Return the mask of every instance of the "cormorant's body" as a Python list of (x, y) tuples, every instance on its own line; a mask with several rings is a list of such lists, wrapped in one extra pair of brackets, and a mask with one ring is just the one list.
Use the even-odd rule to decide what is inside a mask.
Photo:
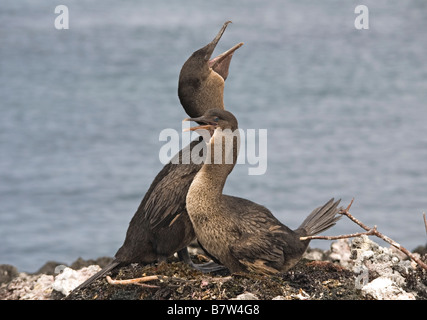
[[(251, 271), (266, 274), (286, 271), (293, 266), (300, 260), (308, 245), (310, 240), (301, 241), (299, 237), (317, 234), (333, 226), (339, 218), (337, 208), (339, 201), (335, 202), (332, 199), (323, 206), (316, 209), (308, 216), (298, 229), (292, 230), (277, 220), (267, 208), (248, 200), (222, 194), (224, 185), (236, 162), (239, 144), (238, 137), (235, 133), (238, 126), (236, 118), (228, 111), (217, 109), (211, 109), (204, 116), (185, 120), (196, 121), (205, 125), (190, 129), (194, 131), (198, 128), (209, 129), (214, 132), (207, 146), (207, 161), (195, 176), (188, 191), (186, 200), (188, 213), (193, 224), (197, 239), (205, 251), (217, 262), (225, 266), (232, 272), (244, 272)], [(222, 148), (222, 155), (219, 159), (215, 153), (218, 147)], [(228, 154), (233, 157), (226, 158)]]

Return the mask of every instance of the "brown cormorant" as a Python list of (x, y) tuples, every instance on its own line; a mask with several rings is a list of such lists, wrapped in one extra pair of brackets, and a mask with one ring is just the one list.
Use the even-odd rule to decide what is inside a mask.
[[(185, 164), (181, 161), (177, 162), (173, 159), (158, 173), (129, 224), (124, 243), (118, 250), (112, 263), (74, 289), (78, 290), (85, 287), (117, 266), (133, 263), (139, 263), (146, 264), (165, 260), (172, 255), (177, 252), (180, 259), (197, 269), (207, 272), (225, 268), (214, 263), (209, 263), (197, 265), (192, 262), (187, 251), (187, 247), (195, 238), (193, 227), (186, 211), (186, 206), (185, 202), (187, 191), (194, 177), (203, 164)], [(179, 99), (187, 114), (191, 117), (201, 116), (206, 110), (206, 104), (217, 108), (224, 108), (223, 98), (224, 82), (228, 75), (228, 69), (233, 53), (244, 44), (240, 43), (211, 60), (212, 53), (230, 21), (227, 21), (213, 40), (209, 44), (194, 52), (184, 64), (179, 75), (178, 92)], [(199, 139), (192, 142), (175, 156), (181, 159), (187, 157), (195, 145), (205, 142)]]
[(201, 117), (187, 119), (204, 125), (190, 128), (190, 130), (206, 129), (214, 132), (207, 146), (207, 154), (204, 165), (198, 172), (192, 182), (186, 197), (187, 211), (193, 224), (197, 239), (204, 250), (217, 262), (227, 267), (230, 272), (246, 272), (250, 271), (265, 274), (271, 274), (288, 270), (299, 261), (309, 244), (309, 240), (301, 241), (299, 237), (315, 235), (333, 226), (339, 218), (337, 206), (340, 202), (332, 199), (322, 206), (314, 210), (296, 230), (292, 230), (277, 220), (269, 210), (263, 206), (242, 198), (227, 195), (223, 195), (223, 187), (236, 162), (239, 144), (238, 123), (233, 114), (227, 111), (218, 109), (210, 109)]

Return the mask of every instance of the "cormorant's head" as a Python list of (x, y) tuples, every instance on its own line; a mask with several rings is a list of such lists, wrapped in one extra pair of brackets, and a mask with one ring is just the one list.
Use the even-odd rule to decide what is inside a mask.
[(224, 130), (229, 129), (234, 132), (238, 127), (238, 122), (234, 115), (230, 112), (225, 110), (219, 109), (209, 109), (201, 117), (193, 118), (187, 118), (182, 121), (193, 121), (197, 122), (201, 125), (187, 129), (186, 131), (193, 131), (197, 130), (202, 129), (210, 131), (212, 135), (214, 131), (218, 128)]
[(229, 165), (227, 168), (229, 174), (236, 163), (240, 144), (240, 134), (238, 128), (238, 124), (237, 120), (231, 112), (220, 109), (210, 109), (203, 114), (203, 116), (195, 118), (188, 118), (183, 121), (195, 121), (202, 125), (186, 129), (191, 131), (200, 130), (206, 130), (210, 133), (200, 132), (207, 144), (207, 152), (205, 160), (205, 164), (218, 164)]
[(242, 43), (237, 44), (228, 50), (214, 58), (210, 59), (215, 48), (228, 25), (232, 21), (226, 21), (216, 36), (210, 43), (193, 53), (184, 64), (180, 72), (178, 88), (178, 94), (180, 101), (186, 112), (191, 117), (198, 117), (204, 114), (207, 109), (214, 108), (218, 108), (223, 109), (223, 98), (224, 82), (228, 76), (229, 66), (234, 52), (244, 44)]

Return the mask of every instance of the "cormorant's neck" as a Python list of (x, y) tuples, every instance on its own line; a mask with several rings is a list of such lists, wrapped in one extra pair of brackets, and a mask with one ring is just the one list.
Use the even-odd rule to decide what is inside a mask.
[(203, 199), (204, 205), (207, 206), (215, 206), (214, 202), (218, 201), (221, 197), (226, 180), (236, 164), (238, 155), (240, 138), (238, 129), (233, 132), (230, 129), (222, 131), (221, 129), (216, 129), (215, 132), (207, 146), (207, 155), (203, 166), (194, 179), (187, 196), (194, 196)]
[(224, 95), (224, 81), (222, 77), (211, 69), (210, 68), (206, 75), (201, 79), (197, 79), (189, 77), (184, 77), (180, 78), (178, 90), (178, 95), (181, 103), (187, 114), (191, 117), (201, 117), (207, 110), (215, 108), (224, 110), (223, 93)]

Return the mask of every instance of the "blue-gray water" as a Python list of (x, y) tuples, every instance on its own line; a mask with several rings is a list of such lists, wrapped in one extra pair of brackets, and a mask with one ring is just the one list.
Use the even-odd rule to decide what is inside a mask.
[[(342, 199), (345, 206), (354, 197), (353, 214), (367, 225), (374, 226), (409, 249), (427, 242), (421, 213), (427, 209), (427, 1), (363, 1), (369, 7), (369, 30), (357, 30), (354, 26), (356, 2), (352, 1), (196, 1), (46, 1), (1, 0), (0, 9), (0, 263), (14, 264), (22, 271), (35, 271), (48, 260), (70, 263), (78, 257), (93, 258), (106, 255), (113, 256), (122, 243), (129, 222), (152, 180), (162, 166), (158, 158), (160, 148), (159, 133), (164, 128), (181, 129), (181, 120), (186, 117), (177, 97), (177, 81), (180, 68), (191, 53), (211, 40), (225, 20), (232, 20), (217, 49), (217, 54), (242, 41), (246, 44), (234, 55), (226, 85), (225, 106), (235, 114), (241, 128), (268, 129), (268, 166), (266, 174), (254, 177), (247, 174), (249, 165), (238, 165), (228, 179), (225, 193), (244, 197), (265, 205), (283, 222), (292, 228), (297, 227), (311, 210), (333, 197)], [(69, 30), (55, 30), (55, 7), (61, 3), (69, 7)], [(362, 231), (357, 225), (343, 218), (327, 235)], [(331, 242), (316, 240), (311, 246), (327, 248)]]

